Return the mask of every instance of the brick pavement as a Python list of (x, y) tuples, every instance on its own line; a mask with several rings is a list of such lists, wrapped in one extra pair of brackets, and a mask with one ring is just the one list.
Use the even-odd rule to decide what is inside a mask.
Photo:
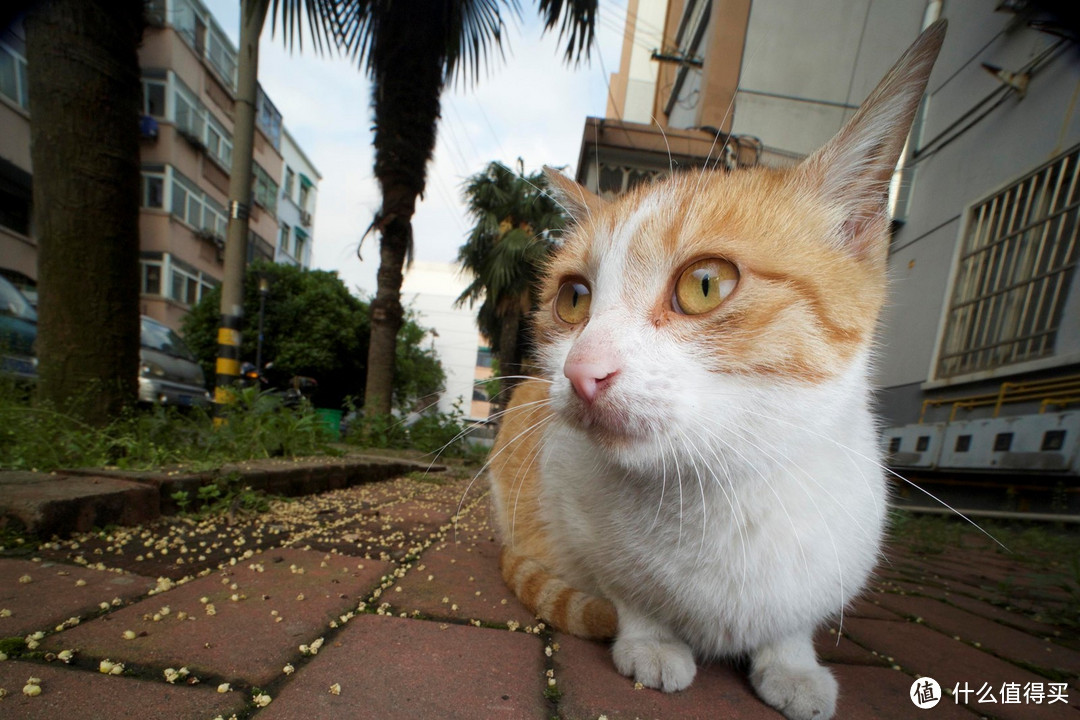
[[(0, 717), (7, 718), (303, 718), (564, 718), (777, 718), (781, 716), (757, 700), (739, 664), (715, 663), (702, 668), (689, 690), (670, 695), (636, 687), (614, 670), (607, 646), (570, 637), (537, 623), (502, 584), (497, 569), (498, 550), (487, 517), (486, 501), (476, 487), (464, 498), (468, 477), (399, 479), (274, 504), (268, 513), (207, 521), (166, 516), (138, 528), (115, 528), (31, 547), (7, 547), (0, 557), (0, 611), (0, 648), (9, 658), (0, 663)], [(840, 634), (835, 623), (818, 633), (817, 649), (841, 682), (838, 718), (1080, 718), (1080, 637), (1060, 613), (1071, 607), (1069, 577), (1041, 574), (985, 546), (961, 547), (954, 553), (921, 554), (898, 542), (864, 597), (847, 610)], [(918, 710), (909, 699), (912, 683), (923, 674), (951, 690), (956, 685), (967, 705), (948, 695), (932, 710)], [(29, 677), (39, 678), (37, 696), (22, 693)], [(113, 675), (101, 673), (102, 660), (123, 664)]]

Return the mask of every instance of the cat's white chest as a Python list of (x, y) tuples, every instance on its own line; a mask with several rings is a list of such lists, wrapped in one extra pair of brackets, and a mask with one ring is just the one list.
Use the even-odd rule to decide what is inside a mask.
[[(749, 446), (726, 447), (726, 455), (699, 447), (680, 459), (673, 456), (644, 473), (629, 471), (603, 459), (605, 454), (580, 433), (558, 424), (549, 429), (543, 463), (543, 512), (559, 556), (558, 572), (573, 584), (662, 619), (702, 657), (745, 653), (776, 634), (815, 624), (839, 611), (862, 587), (877, 557), (885, 509), (885, 491), (879, 469), (869, 456), (874, 448), (824, 443), (816, 454), (787, 458), (796, 448), (773, 445), (767, 461), (739, 463)], [(859, 432), (845, 443), (866, 443)], [(744, 474), (734, 480), (724, 473)]]

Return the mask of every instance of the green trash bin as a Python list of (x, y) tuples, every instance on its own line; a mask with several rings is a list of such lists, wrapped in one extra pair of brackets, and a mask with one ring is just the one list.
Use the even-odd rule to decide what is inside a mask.
[(343, 410), (323, 408), (316, 408), (315, 412), (322, 426), (337, 439), (340, 435), (341, 422), (343, 415)]

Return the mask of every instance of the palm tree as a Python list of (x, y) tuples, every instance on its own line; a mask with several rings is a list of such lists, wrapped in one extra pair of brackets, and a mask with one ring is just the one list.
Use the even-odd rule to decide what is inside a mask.
[[(440, 96), (447, 84), (459, 78), (468, 84), (476, 81), (491, 49), (501, 52), (505, 28), (504, 13), (518, 14), (517, 0), (443, 0), (420, 3), (391, 0), (346, 0), (334, 34), (341, 46), (363, 63), (372, 82), (375, 160), (374, 171), (382, 193), (382, 204), (371, 226), (381, 234), (377, 291), (371, 306), (371, 332), (364, 411), (370, 415), (390, 412), (396, 337), (403, 318), (400, 294), (403, 267), (412, 254), (413, 242), (411, 219), (426, 183), (426, 167), (433, 154), (440, 111)], [(587, 58), (593, 39), (598, 0), (539, 0), (538, 9), (548, 31), (557, 26), (565, 42), (567, 62)]]
[(497, 349), (503, 392), (509, 390), (522, 373), (522, 361), (527, 353), (527, 336), (521, 320), (536, 304), (535, 290), (543, 266), (566, 219), (557, 202), (546, 192), (547, 180), (541, 171), (526, 177), (519, 158), (520, 173), (515, 173), (499, 162), (491, 162), (484, 171), (466, 180), (464, 193), (469, 214), (476, 223), (459, 251), (458, 260), (474, 279), (455, 303), (460, 306), (469, 301), (470, 308), (479, 300), (483, 301), (477, 316), (480, 329)]
[(137, 51), (144, 25), (143, 0), (49, 0), (32, 6), (25, 18), (33, 184), (33, 219), (38, 242), (39, 326), (38, 342), (38, 397), (77, 414), (91, 424), (103, 425), (136, 399), (139, 344), (138, 228), (140, 171), (138, 137), (141, 87)]

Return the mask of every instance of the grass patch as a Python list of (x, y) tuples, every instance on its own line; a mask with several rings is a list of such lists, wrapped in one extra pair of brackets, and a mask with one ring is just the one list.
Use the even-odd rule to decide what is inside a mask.
[(258, 394), (254, 388), (240, 391), (226, 423), (215, 427), (209, 410), (196, 409), (182, 410), (158, 406), (147, 409), (132, 409), (102, 428), (85, 425), (72, 415), (31, 401), (10, 389), (0, 388), (0, 469), (44, 471), (80, 467), (116, 467), (122, 469), (140, 470), (177, 466), (196, 471), (216, 467), (223, 463), (271, 457), (289, 457), (319, 454), (338, 454), (329, 444), (336, 439), (307, 403), (297, 408), (285, 408), (277, 397)]

